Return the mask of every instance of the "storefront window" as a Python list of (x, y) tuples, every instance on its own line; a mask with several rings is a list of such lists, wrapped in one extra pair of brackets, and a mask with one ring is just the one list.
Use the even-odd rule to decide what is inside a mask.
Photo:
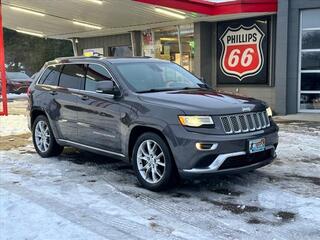
[[(194, 47), (194, 35), (193, 24), (187, 24), (189, 25), (173, 26), (164, 28), (154, 29), (143, 32), (143, 52), (145, 56), (149, 56), (154, 57), (160, 59), (169, 60), (178, 64), (182, 66), (189, 71), (193, 71)], [(180, 31), (180, 46), (179, 43), (179, 31)]]
[(320, 112), (320, 19), (315, 16), (320, 16), (320, 9), (315, 9), (309, 10), (302, 11), (301, 16), (301, 21), (302, 25), (301, 30), (301, 37), (300, 70), (300, 95), (299, 97), (300, 101), (299, 105), (300, 111), (309, 111)]
[(116, 46), (114, 47), (109, 47), (109, 55), (107, 56), (118, 57), (131, 57), (132, 55), (132, 47), (130, 46)]

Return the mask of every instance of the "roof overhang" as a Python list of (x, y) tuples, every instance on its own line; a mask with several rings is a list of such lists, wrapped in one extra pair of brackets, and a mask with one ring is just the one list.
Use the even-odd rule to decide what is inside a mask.
[(134, 0), (136, 1), (156, 5), (193, 12), (209, 15), (218, 15), (233, 14), (259, 12), (269, 13), (273, 13), (277, 11), (277, 0)]
[[(276, 12), (277, 4), (277, 0), (239, 0), (224, 2), (228, 0), (214, 0), (221, 3), (215, 3), (211, 1), (195, 0), (100, 0), (102, 4), (95, 4), (89, 0), (66, 0), (62, 1), (36, 0), (1, 0), (2, 11), (3, 15), (3, 26), (14, 30), (31, 32), (36, 33), (47, 38), (56, 38), (61, 39), (94, 37), (119, 34), (155, 28), (193, 23), (203, 21), (209, 21), (211, 22), (253, 17), (258, 16), (272, 14)], [(184, 15), (184, 20), (155, 11), (160, 8), (175, 11), (174, 9), (180, 9)], [(82, 25), (74, 24), (74, 20), (97, 25), (101, 29), (95, 29)], [(16, 6), (20, 8), (20, 12), (15, 10)], [(27, 12), (30, 11), (37, 14), (31, 14)]]

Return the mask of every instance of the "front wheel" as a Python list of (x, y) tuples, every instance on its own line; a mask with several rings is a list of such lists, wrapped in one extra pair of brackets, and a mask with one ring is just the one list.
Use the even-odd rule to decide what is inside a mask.
[(50, 126), (48, 120), (45, 116), (41, 115), (35, 119), (32, 129), (32, 131), (33, 143), (36, 150), (41, 157), (48, 157), (60, 155), (63, 150), (63, 147), (59, 145), (56, 141)]
[(171, 154), (170, 150), (166, 142), (158, 135), (152, 132), (148, 132), (141, 135), (136, 142), (133, 151), (133, 155), (132, 160), (134, 169), (138, 179), (142, 186), (150, 190), (154, 191), (158, 191), (175, 185), (177, 177), (176, 169)]

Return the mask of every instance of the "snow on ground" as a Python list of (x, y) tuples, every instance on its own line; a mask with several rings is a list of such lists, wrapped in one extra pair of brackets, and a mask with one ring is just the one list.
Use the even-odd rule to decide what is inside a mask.
[(7, 93), (7, 98), (10, 100), (23, 99), (27, 99), (28, 97), (26, 93), (19, 94), (9, 93), (8, 95)]
[[(7, 99), (10, 100), (23, 99), (27, 99), (28, 97), (26, 93), (18, 94), (12, 93), (8, 93), (7, 95)], [(2, 99), (1, 95), (0, 97), (0, 101)]]
[(1, 116), (0, 119), (0, 136), (18, 135), (30, 132), (28, 128), (27, 121), (27, 117), (23, 115), (11, 115), (7, 116)]
[(174, 189), (159, 193), (151, 192), (140, 187), (130, 166), (123, 162), (90, 153), (67, 148), (61, 156), (47, 159), (40, 158), (35, 152), (31, 144), (7, 151), (0, 151), (0, 239), (94, 239), (245, 239), (320, 239), (320, 144), (320, 125), (298, 124), (280, 124), (280, 143), (278, 149), (278, 158), (273, 164), (252, 172), (228, 176), (218, 176), (205, 180), (187, 181)]

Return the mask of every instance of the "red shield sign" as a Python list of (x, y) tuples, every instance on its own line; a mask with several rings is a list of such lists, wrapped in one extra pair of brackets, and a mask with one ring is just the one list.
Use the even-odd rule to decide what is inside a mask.
[(220, 63), (222, 71), (228, 76), (235, 77), (242, 81), (246, 77), (253, 76), (259, 73), (264, 63), (263, 56), (262, 45), (262, 41), (265, 35), (255, 23), (253, 26), (247, 27), (241, 26), (237, 28), (227, 28), (223, 35), (221, 36), (220, 41), (223, 47), (223, 52), (220, 59)]

